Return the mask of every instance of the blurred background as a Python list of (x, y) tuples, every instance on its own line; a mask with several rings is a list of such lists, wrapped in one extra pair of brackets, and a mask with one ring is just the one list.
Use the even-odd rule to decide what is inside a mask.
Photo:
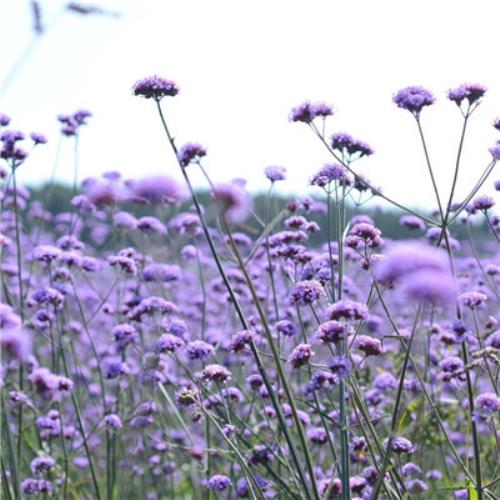
[[(0, 111), (12, 116), (12, 128), (46, 133), (50, 144), (39, 148), (19, 171), (20, 180), (35, 186), (50, 180), (60, 129), (56, 116), (85, 108), (94, 114), (80, 134), (81, 178), (119, 169), (126, 178), (162, 173), (178, 177), (178, 168), (164, 138), (153, 103), (130, 95), (134, 81), (154, 73), (176, 80), (182, 90), (176, 99), (164, 99), (167, 118), (179, 144), (195, 140), (208, 148), (206, 166), (215, 181), (244, 177), (251, 192), (261, 192), (268, 187), (262, 169), (271, 164), (286, 166), (289, 180), (278, 187), (283, 193), (304, 195), (316, 192), (307, 185), (311, 175), (330, 159), (306, 126), (288, 122), (289, 109), (307, 99), (332, 103), (337, 113), (329, 121), (330, 132), (345, 131), (369, 143), (377, 151), (373, 157), (359, 161), (356, 168), (389, 195), (412, 206), (434, 208), (434, 200), (413, 118), (391, 103), (393, 93), (403, 86), (417, 84), (430, 88), (438, 99), (436, 105), (423, 111), (422, 119), (442, 195), (448, 195), (462, 118), (456, 106), (445, 98), (447, 89), (465, 82), (483, 83), (489, 90), (482, 105), (474, 114), (466, 144), (457, 197), (466, 194), (490, 159), (488, 149), (499, 136), (490, 124), (500, 113), (500, 29), (500, 3), (496, 0), (422, 2), (353, 0), (347, 3), (335, 0), (254, 0), (250, 2), (223, 0), (121, 0), (84, 3), (50, 0), (0, 0)], [(56, 179), (70, 184), (73, 170), (72, 141), (63, 142)], [(481, 192), (492, 194), (498, 170)], [(194, 179), (198, 187), (204, 186), (202, 177)]]

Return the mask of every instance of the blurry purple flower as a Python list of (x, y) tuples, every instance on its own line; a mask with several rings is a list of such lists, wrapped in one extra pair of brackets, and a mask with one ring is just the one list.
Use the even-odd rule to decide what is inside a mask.
[(224, 475), (220, 475), (219, 474), (212, 476), (207, 482), (207, 486), (214, 491), (223, 491), (232, 485), (230, 478)]
[(206, 156), (206, 149), (198, 143), (187, 143), (180, 148), (178, 152), (177, 157), (179, 162), (183, 167), (187, 167), (191, 162), (197, 163), (202, 157)]
[(362, 320), (367, 317), (368, 313), (366, 305), (361, 303), (348, 300), (342, 300), (336, 302), (328, 308), (328, 317), (332, 320), (337, 320), (341, 319), (350, 320)]
[(329, 370), (333, 373), (337, 375), (340, 379), (344, 379), (348, 376), (352, 369), (352, 363), (348, 358), (336, 356), (329, 361), (327, 365)]
[(237, 183), (233, 182), (231, 183), (219, 184), (214, 187), (213, 193), (213, 197), (220, 207), (222, 211), (226, 216), (228, 221), (235, 223), (243, 222), (248, 216), (251, 210), (251, 200), (247, 192)]
[(281, 181), (286, 179), (286, 170), (284, 167), (276, 166), (269, 166), (267, 167), (266, 167), (264, 172), (266, 177), (272, 182), (274, 182)]
[(423, 231), (427, 228), (424, 221), (418, 217), (411, 215), (402, 215), (399, 221), (401, 225), (411, 230), (419, 230)]

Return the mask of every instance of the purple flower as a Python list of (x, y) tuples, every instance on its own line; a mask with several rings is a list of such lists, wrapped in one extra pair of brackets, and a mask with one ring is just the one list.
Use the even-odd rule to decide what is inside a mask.
[(352, 363), (348, 358), (335, 356), (328, 363), (328, 369), (342, 379), (346, 378), (352, 370)]
[(416, 216), (410, 215), (402, 215), (399, 221), (401, 225), (411, 230), (419, 230), (424, 231), (426, 228), (425, 222), (423, 220)]
[(315, 118), (320, 117), (324, 118), (328, 116), (333, 115), (333, 110), (330, 106), (323, 103), (315, 103), (305, 102), (293, 108), (290, 114), (290, 121), (295, 122), (311, 123)]
[(489, 151), (491, 154), (494, 160), (496, 161), (500, 160), (500, 142), (497, 142), (494, 146), (489, 149)]
[(413, 479), (406, 482), (406, 486), (408, 491), (415, 494), (422, 493), (428, 490), (428, 488), (425, 482), (419, 479)]
[(41, 133), (33, 132), (30, 135), (30, 137), (35, 144), (35, 145), (42, 144), (46, 144), (48, 141), (45, 135)]
[(214, 187), (213, 194), (214, 199), (219, 205), (222, 211), (226, 216), (229, 222), (237, 223), (242, 222), (248, 217), (251, 209), (251, 200), (248, 194), (240, 184), (236, 182), (228, 183), (219, 184)]
[(254, 331), (247, 330), (243, 330), (233, 335), (231, 339), (230, 345), (230, 349), (235, 352), (238, 352), (244, 349), (248, 345), (252, 343), (256, 335)]
[(289, 355), (288, 360), (294, 368), (298, 368), (308, 363), (315, 353), (312, 350), (311, 345), (307, 344), (298, 344)]
[(189, 342), (186, 349), (189, 359), (194, 360), (199, 359), (203, 360), (206, 359), (214, 354), (215, 350), (212, 345), (200, 340), (194, 340), (196, 341)]
[(225, 383), (231, 379), (231, 372), (224, 367), (220, 365), (216, 364), (210, 364), (205, 367), (202, 371), (200, 375), (201, 379), (207, 382), (211, 381), (215, 381), (219, 383)]
[(483, 85), (471, 83), (466, 83), (459, 86), (448, 91), (448, 99), (454, 102), (459, 106), (461, 105), (463, 100), (467, 99), (470, 105), (478, 101), (483, 97), (487, 89)]
[(366, 357), (371, 355), (376, 356), (382, 354), (382, 346), (381, 341), (375, 338), (365, 335), (359, 335), (357, 338), (357, 345), (358, 349), (365, 353)]
[(174, 352), (185, 345), (184, 341), (181, 338), (171, 334), (162, 334), (156, 342), (155, 351), (161, 353), (170, 352)]
[(446, 255), (443, 251), (418, 244), (406, 244), (395, 244), (388, 253), (385, 259), (378, 262), (376, 273), (378, 281), (384, 284), (395, 283), (401, 287), (401, 292), (411, 299), (419, 301), (429, 301), (433, 303), (441, 302), (446, 303), (450, 301), (454, 294), (454, 284)]
[(323, 427), (316, 427), (318, 428), (309, 429), (307, 432), (307, 439), (313, 443), (321, 445), (326, 443), (328, 439), (328, 437), (327, 433)]
[(110, 428), (116, 430), (122, 428), (123, 425), (121, 420), (119, 416), (115, 414), (109, 414), (104, 417), (104, 419), (105, 425)]
[(346, 338), (353, 332), (352, 328), (345, 324), (334, 320), (330, 320), (321, 324), (318, 329), (315, 337), (323, 343), (331, 343), (329, 342), (337, 343)]
[(142, 96), (146, 98), (154, 98), (156, 101), (166, 96), (174, 96), (178, 94), (179, 88), (175, 82), (156, 75), (154, 75), (135, 82), (133, 89), (134, 96)]
[(358, 154), (358, 157), (369, 156), (374, 153), (373, 149), (366, 143), (362, 141), (355, 139), (347, 133), (341, 133), (334, 133), (331, 138), (331, 145), (332, 149), (337, 150), (346, 155), (353, 155)]
[(265, 170), (265, 175), (271, 182), (275, 182), (285, 180), (286, 178), (286, 170), (284, 167), (276, 166), (268, 166)]
[(31, 470), (34, 475), (42, 474), (51, 470), (55, 466), (55, 462), (52, 458), (48, 457), (38, 457), (33, 459), (31, 463)]
[(158, 204), (162, 203), (173, 204), (178, 204), (186, 199), (186, 192), (177, 181), (167, 176), (155, 176), (145, 177), (141, 179), (127, 182), (130, 190), (130, 194), (132, 201), (143, 203)]
[(366, 305), (361, 303), (348, 300), (342, 300), (338, 301), (328, 308), (328, 317), (332, 320), (337, 320), (341, 319), (350, 320), (363, 320), (367, 318), (368, 314)]
[(496, 130), (500, 131), (500, 118), (496, 118), (493, 122), (493, 126)]
[(9, 116), (5, 114), (0, 112), (0, 127), (4, 127), (8, 126), (11, 120)]
[(480, 292), (474, 291), (466, 292), (462, 293), (459, 297), (460, 302), (465, 306), (473, 310), (479, 308), (481, 308), (488, 299), (486, 295)]
[(203, 157), (206, 155), (206, 149), (198, 143), (187, 143), (180, 148), (178, 152), (177, 157), (179, 162), (183, 167), (187, 167), (192, 162), (196, 163)]
[(218, 474), (213, 476), (207, 481), (207, 486), (214, 491), (223, 491), (232, 485), (230, 478), (224, 475), (220, 475)]
[(482, 195), (477, 197), (471, 202), (471, 204), (472, 212), (479, 211), (486, 211), (490, 209), (495, 205), (495, 200), (490, 196), (486, 195)]
[(11, 328), (0, 331), (0, 345), (2, 353), (5, 353), (7, 357), (20, 361), (24, 361), (28, 359), (31, 353), (31, 338), (28, 332), (21, 328), (9, 329)]
[(394, 103), (400, 108), (408, 110), (416, 116), (418, 116), (424, 107), (432, 105), (435, 101), (435, 99), (431, 92), (420, 86), (409, 86), (398, 91), (393, 98)]
[(406, 438), (402, 437), (396, 437), (392, 439), (391, 446), (392, 451), (399, 454), (403, 453), (412, 454), (414, 451), (414, 447), (411, 441)]
[(326, 164), (310, 179), (310, 184), (320, 187), (324, 187), (335, 181), (342, 185), (347, 186), (352, 185), (352, 180), (348, 173), (347, 169), (343, 166), (339, 164)]
[(318, 281), (312, 280), (305, 280), (296, 283), (293, 287), (290, 292), (290, 304), (307, 305), (312, 304), (324, 296), (324, 290), (322, 286)]
[(483, 393), (478, 396), (475, 401), (475, 409), (478, 414), (483, 417), (488, 417), (500, 411), (500, 398), (496, 394), (492, 393)]

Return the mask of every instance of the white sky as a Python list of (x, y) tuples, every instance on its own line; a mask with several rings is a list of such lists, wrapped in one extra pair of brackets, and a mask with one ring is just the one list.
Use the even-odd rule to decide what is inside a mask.
[[(307, 180), (329, 157), (305, 125), (288, 123), (289, 109), (304, 100), (322, 100), (333, 104), (337, 113), (330, 123), (331, 131), (346, 131), (374, 146), (376, 154), (356, 167), (389, 195), (411, 205), (434, 205), (413, 118), (391, 103), (392, 94), (404, 85), (419, 84), (430, 88), (440, 100), (422, 116), (443, 196), (449, 189), (462, 118), (454, 105), (445, 99), (446, 89), (467, 81), (483, 83), (489, 88), (488, 96), (475, 114), (466, 144), (459, 194), (475, 181), (490, 158), (487, 150), (498, 137), (490, 123), (500, 112), (500, 2), (496, 0), (450, 0), (409, 2), (402, 0), (301, 1), (289, 0), (118, 0), (100, 3), (123, 14), (121, 18), (75, 16), (66, 12), (56, 19), (0, 100), (0, 109), (13, 117), (12, 127), (46, 132), (52, 143), (37, 152), (22, 169), (22, 179), (33, 183), (49, 179), (59, 130), (55, 115), (86, 107), (95, 113), (81, 140), (81, 171), (86, 177), (118, 168), (127, 178), (165, 172), (178, 177), (178, 168), (166, 144), (152, 102), (131, 96), (131, 85), (138, 79), (156, 73), (178, 81), (182, 92), (174, 99), (164, 99), (170, 125), (180, 144), (194, 140), (208, 147), (207, 167), (215, 181), (245, 176), (252, 190), (264, 189), (267, 185), (261, 171), (270, 163), (288, 167), (289, 179), (280, 189), (304, 194), (312, 192)], [(0, 82), (32, 38), (28, 0), (0, 0)], [(70, 147), (67, 143), (58, 170), (58, 179), (71, 180), (72, 167)], [(45, 16), (48, 21), (65, 3), (58, 0), (44, 0)], [(492, 182), (500, 176), (497, 168), (484, 192), (492, 192)]]

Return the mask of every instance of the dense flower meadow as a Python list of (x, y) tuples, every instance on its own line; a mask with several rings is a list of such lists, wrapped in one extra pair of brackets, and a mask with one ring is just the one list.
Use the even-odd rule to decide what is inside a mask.
[[(199, 143), (176, 144), (168, 120), (168, 104), (180, 92), (177, 83), (154, 75), (137, 82), (132, 91), (151, 108), (151, 120), (163, 129), (172, 155), (165, 159), (165, 176), (124, 180), (118, 171), (82, 180), (75, 146), (74, 195), (65, 213), (53, 214), (45, 209), (53, 193), (48, 186), (44, 202), (31, 201), (29, 189), (18, 184), (15, 172), (48, 141), (44, 134), (17, 131), (11, 118), (0, 113), (1, 166), (0, 284), (1, 402), (1, 496), (6, 499), (27, 497), (72, 499), (249, 498), (314, 499), (498, 498), (500, 487), (498, 418), (500, 410), (498, 387), (500, 336), (500, 217), (495, 214), (495, 200), (480, 190), (494, 182), (491, 175), (500, 157), (500, 140), (489, 149), (490, 158), (464, 199), (457, 199), (456, 190), (467, 129), (487, 90), (479, 84), (465, 84), (448, 92), (451, 109), (463, 123), (448, 197), (438, 191), (423, 126), (436, 97), (418, 85), (396, 92), (393, 101), (408, 117), (408, 130), (422, 143), (422, 163), (436, 196), (436, 210), (422, 213), (388, 197), (376, 184), (356, 173), (358, 162), (369, 162), (373, 147), (335, 128), (334, 110), (328, 104), (306, 102), (292, 109), (289, 119), (304, 129), (304, 141), (314, 138), (329, 162), (310, 175), (317, 197), (292, 199), (276, 213), (269, 209), (275, 192), (286, 179), (286, 169), (276, 165), (264, 169), (269, 185), (265, 212), (257, 214), (242, 179), (214, 185), (202, 163), (208, 151)], [(361, 207), (374, 198), (401, 211), (400, 224), (414, 231), (412, 240), (388, 241)], [(92, 124), (90, 111), (58, 116), (62, 139), (78, 145), (81, 128)], [(211, 202), (202, 205), (189, 177), (194, 169), (202, 170)], [(475, 223), (488, 226), (490, 241), (475, 241)], [(307, 242), (311, 234), (320, 232), (325, 243), (317, 249)], [(167, 174), (174, 167), (183, 175), (181, 184)], [(466, 229), (469, 239), (457, 239), (457, 228)], [(321, 225), (311, 220), (311, 214), (320, 215)], [(250, 221), (260, 230), (248, 231)], [(492, 124), (500, 132), (500, 118)]]

